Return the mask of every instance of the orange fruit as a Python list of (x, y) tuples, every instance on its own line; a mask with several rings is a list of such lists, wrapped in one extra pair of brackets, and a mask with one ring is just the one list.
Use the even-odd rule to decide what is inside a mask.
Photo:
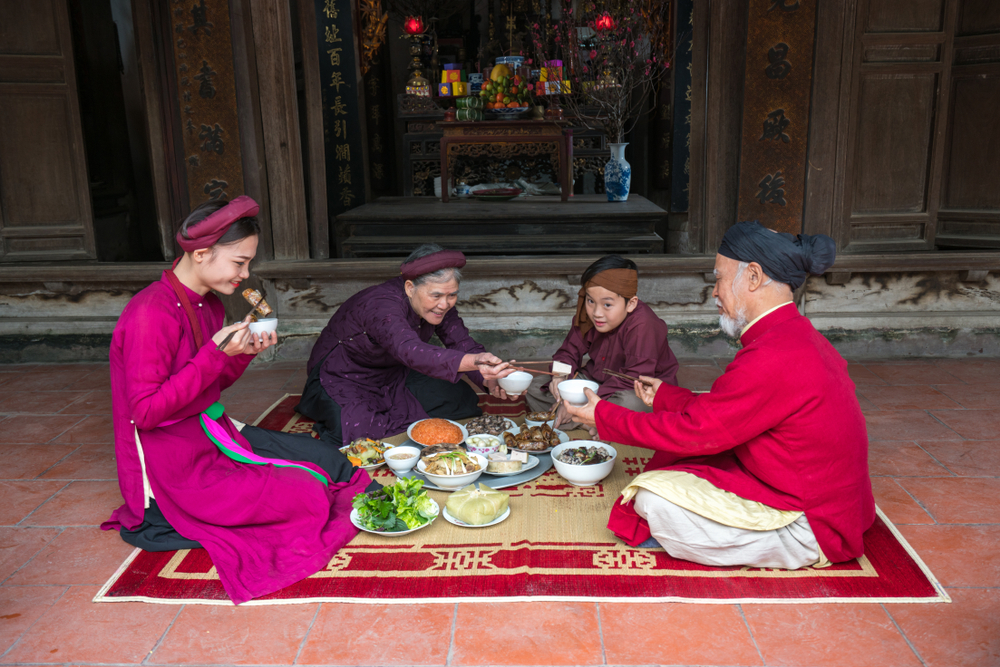
[(511, 102), (506, 106), (509, 108), (517, 108), (521, 106), (521, 104), (520, 103), (515, 101), (516, 102)]

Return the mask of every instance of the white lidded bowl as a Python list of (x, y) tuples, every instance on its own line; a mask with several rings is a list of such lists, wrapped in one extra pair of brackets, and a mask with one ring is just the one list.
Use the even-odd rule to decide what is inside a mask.
[(585, 405), (588, 401), (584, 389), (588, 388), (595, 392), (599, 390), (599, 384), (593, 381), (578, 379), (570, 379), (562, 381), (558, 385), (558, 390), (560, 397), (573, 405)]
[[(421, 451), (418, 447), (408, 446), (394, 446), (384, 452), (384, 458), (386, 465), (396, 473), (406, 473), (413, 469), (419, 461)], [(398, 455), (406, 453), (412, 455), (408, 458), (404, 459), (394, 459), (391, 455)]]
[(266, 333), (276, 332), (278, 322), (277, 318), (265, 318), (249, 323), (249, 328), (252, 333), (259, 335)]
[(506, 393), (511, 396), (517, 396), (524, 392), (532, 382), (533, 376), (529, 373), (522, 371), (515, 371), (509, 375), (498, 380), (499, 385), (503, 388)]
[[(617, 451), (614, 447), (599, 441), (575, 440), (558, 445), (551, 451), (552, 461), (557, 471), (566, 481), (575, 486), (590, 486), (596, 484), (608, 476), (611, 472), (617, 459)], [(602, 463), (587, 465), (575, 465), (562, 462), (557, 457), (560, 452), (569, 449), (574, 449), (579, 447), (600, 447), (612, 454), (612, 458)]]
[(488, 466), (488, 459), (480, 454), (469, 452), (468, 456), (476, 460), (480, 464), (480, 469), (474, 472), (458, 475), (445, 475), (429, 474), (425, 472), (426, 468), (425, 460), (421, 460), (417, 465), (417, 471), (424, 475), (430, 482), (441, 489), (453, 491), (463, 488), (473, 482), (480, 477)]

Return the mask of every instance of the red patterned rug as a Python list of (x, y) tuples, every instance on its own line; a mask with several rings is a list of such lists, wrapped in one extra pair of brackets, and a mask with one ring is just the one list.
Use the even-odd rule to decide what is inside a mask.
[[(642, 470), (649, 450), (619, 446), (620, 459), (611, 476), (597, 486), (581, 488), (569, 485), (552, 469), (534, 481), (509, 489), (511, 517), (496, 525), (479, 529), (459, 528), (440, 518), (426, 528), (397, 538), (362, 533), (333, 557), (325, 569), (302, 581), (248, 604), (283, 604), (322, 601), (370, 603), (447, 602), (491, 599), (515, 600), (670, 601), (713, 603), (758, 602), (791, 603), (842, 602), (950, 602), (948, 595), (882, 512), (865, 536), (865, 555), (860, 559), (822, 569), (768, 570), (749, 568), (711, 568), (672, 558), (662, 550), (630, 548), (604, 528), (609, 510), (628, 481)], [(223, 590), (212, 562), (204, 550), (151, 553), (136, 550), (95, 597), (95, 602), (134, 601), (169, 603), (231, 604)], [(272, 407), (256, 424), (279, 431), (308, 432), (312, 424), (291, 410), (299, 396), (286, 396)], [(486, 411), (518, 417), (524, 412), (523, 404), (483, 397)], [(393, 475), (384, 468), (376, 471), (376, 479), (392, 484)], [(443, 506), (448, 494), (434, 490), (430, 494)]]

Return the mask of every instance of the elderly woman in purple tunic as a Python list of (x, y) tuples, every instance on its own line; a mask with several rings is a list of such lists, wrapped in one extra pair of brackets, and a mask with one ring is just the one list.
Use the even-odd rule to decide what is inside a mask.
[(257, 203), (243, 195), (230, 202), (209, 202), (194, 209), (176, 236), (185, 255), (162, 278), (137, 294), (126, 306), (113, 333), (110, 362), (116, 454), (119, 483), (125, 502), (101, 528), (119, 530), (124, 541), (149, 551), (206, 547), (229, 597), (238, 604), (290, 585), (325, 567), (334, 553), (357, 534), (350, 518), (352, 497), (373, 483), (363, 470), (355, 470), (344, 456), (307, 435), (295, 435), (233, 424), (218, 401), (221, 391), (236, 381), (257, 353), (276, 343), (276, 334), (251, 335), (246, 321), (223, 327), (224, 305), (211, 291), (231, 295), (245, 279), (258, 242)]
[[(497, 397), (506, 397), (495, 381), (513, 371), (473, 340), (455, 309), (465, 257), (461, 252), (445, 250), (435, 244), (425, 244), (416, 249), (402, 264), (400, 276), (361, 291), (347, 300), (335, 313), (314, 346), (308, 364), (309, 376), (297, 411), (317, 422), (315, 428), (323, 440), (337, 446), (360, 437), (380, 438), (400, 433), (415, 421), (429, 416), (456, 420), (481, 414), (474, 388), (462, 380), (462, 374)], [(434, 334), (445, 347), (428, 343)]]

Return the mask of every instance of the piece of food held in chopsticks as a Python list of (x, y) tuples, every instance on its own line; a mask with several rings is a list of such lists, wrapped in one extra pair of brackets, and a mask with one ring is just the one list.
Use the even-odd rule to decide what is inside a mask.
[(268, 305), (259, 291), (251, 288), (248, 288), (242, 291), (243, 298), (256, 308), (251, 315), (251, 321), (256, 321), (258, 317), (263, 318), (273, 315), (274, 310)]

